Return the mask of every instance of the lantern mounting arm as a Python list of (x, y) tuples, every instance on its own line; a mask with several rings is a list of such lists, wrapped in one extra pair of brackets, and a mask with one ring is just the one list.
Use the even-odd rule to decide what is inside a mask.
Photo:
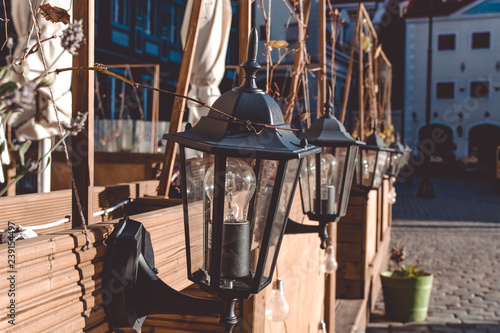
[(139, 333), (146, 316), (153, 314), (181, 314), (200, 315), (221, 314), (220, 322), (224, 327), (226, 333), (230, 333), (237, 320), (234, 311), (236, 298), (224, 300), (191, 296), (177, 291), (169, 286), (158, 277), (158, 270), (154, 266), (154, 255), (149, 233), (140, 222), (130, 220), (127, 216), (116, 225), (114, 230), (107, 240), (107, 249), (105, 267), (103, 275), (103, 303), (110, 326), (116, 329), (122, 327), (130, 327)]
[(330, 221), (319, 221), (319, 225), (306, 225), (296, 222), (289, 218), (286, 225), (285, 234), (301, 234), (314, 233), (318, 233), (321, 242), (320, 245), (321, 249), (326, 249), (326, 241), (328, 237), (327, 226)]

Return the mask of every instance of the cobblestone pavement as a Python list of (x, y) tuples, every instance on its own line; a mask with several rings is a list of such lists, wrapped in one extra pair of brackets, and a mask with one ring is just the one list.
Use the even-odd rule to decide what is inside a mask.
[(397, 183), (397, 202), (393, 208), (392, 243), (399, 241), (406, 246), (407, 263), (417, 261), (420, 267), (434, 274), (434, 282), (427, 320), (420, 323), (404, 323), (388, 322), (384, 317), (383, 296), (380, 296), (367, 329), (367, 333), (392, 332), (439, 332), (500, 333), (500, 194), (494, 191), (492, 183), (484, 180), (433, 179), (436, 199), (418, 199), (415, 195), (419, 181), (417, 178), (414, 185), (410, 187), (403, 183)]

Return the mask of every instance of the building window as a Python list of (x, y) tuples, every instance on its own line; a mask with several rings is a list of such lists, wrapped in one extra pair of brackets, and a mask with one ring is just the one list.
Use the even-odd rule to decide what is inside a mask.
[(128, 6), (128, 1), (126, 0), (113, 0), (111, 3), (111, 21), (116, 25), (122, 26), (125, 27), (129, 27), (130, 23), (128, 12), (127, 10)]
[(438, 50), (455, 50), (455, 45), (456, 35), (454, 34), (440, 34), (442, 35), (438, 35)]
[(470, 97), (473, 98), (488, 98), (489, 96), (489, 81), (472, 81), (470, 84)]
[(436, 98), (439, 99), (452, 99), (454, 98), (455, 86), (454, 82), (438, 82), (436, 86)]
[(472, 33), (472, 49), (486, 49), (490, 48), (490, 32), (475, 32), (477, 33)]
[(177, 1), (172, 1), (170, 8), (170, 42), (174, 45), (180, 48), (182, 47), (181, 42), (181, 33), (180, 35), (181, 29), (183, 16), (182, 3), (178, 3)]

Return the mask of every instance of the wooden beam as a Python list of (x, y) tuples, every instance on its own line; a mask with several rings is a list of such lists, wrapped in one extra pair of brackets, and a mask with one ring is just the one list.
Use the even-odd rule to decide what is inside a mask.
[[(247, 48), (248, 40), (251, 28), (251, 22), (252, 10), (251, 6), (252, 2), (251, 0), (244, 0), (239, 2), (240, 6), (239, 21), (239, 62), (240, 64), (246, 61), (247, 55)], [(239, 83), (241, 84), (243, 81), (244, 73), (243, 69), (238, 67), (239, 71)]]
[(374, 45), (377, 45), (378, 43), (378, 35), (374, 26), (366, 9), (362, 2), (361, 4), (360, 2), (360, 9), (364, 19), (365, 19), (367, 24), (373, 35), (375, 42), (374, 40)]
[[(199, 33), (199, 25), (201, 13), (202, 0), (193, 0), (189, 26), (186, 39), (186, 45), (184, 49), (177, 86), (176, 93), (180, 95), (187, 96), (189, 87), (190, 79), (197, 41)], [(170, 188), (170, 182), (172, 175), (177, 149), (177, 144), (170, 140), (166, 143), (165, 160), (160, 179), (160, 183), (158, 191), (158, 196), (167, 196)], [(169, 133), (178, 133), (181, 129), (182, 120), (186, 107), (186, 98), (175, 97), (169, 129)]]
[(151, 131), (152, 131), (151, 135), (151, 139), (150, 152), (152, 153), (156, 153), (158, 148), (158, 133), (159, 111), (159, 93), (158, 89), (160, 88), (160, 64), (156, 64), (154, 67), (154, 72), (153, 85), (156, 90), (153, 91), (152, 119), (151, 125), (152, 125)]
[[(324, 320), (327, 328), (327, 332), (331, 333), (335, 333), (336, 305), (336, 272), (328, 275), (325, 281), (325, 307)], [(334, 249), (334, 254), (337, 258), (337, 223), (330, 223), (328, 226), (329, 243)]]
[[(319, 65), (320, 69), (319, 74), (318, 95), (317, 116), (319, 119), (324, 113), (323, 106), (326, 101), (327, 77), (327, 70), (326, 43), (327, 45), (326, 36), (326, 0), (319, 0)], [(335, 48), (333, 44), (332, 49), (333, 54), (335, 54)], [(332, 88), (332, 95), (334, 93), (333, 86)], [(335, 30), (330, 33), (335, 34)]]
[[(72, 170), (79, 198), (83, 212), (83, 217), (87, 224), (93, 220), (93, 211), (94, 163), (94, 74), (87, 71), (74, 71), (72, 75), (72, 114), (74, 118), (78, 112), (88, 112), (88, 116), (85, 129), (76, 136), (71, 139), (71, 144), (72, 148), (71, 152)], [(94, 1), (74, 1), (73, 8), (74, 21), (79, 20), (83, 20), (83, 32), (87, 39), (87, 43), (82, 43), (77, 55), (73, 57), (73, 67), (86, 67), (93, 66), (94, 62), (94, 44), (95, 34), (94, 30), (95, 6)], [(79, 210), (74, 191), (72, 197), (72, 227), (80, 227), (83, 223)]]
[[(359, 48), (358, 57), (358, 104), (359, 134), (360, 140), (364, 142), (364, 75), (363, 50), (361, 34), (362, 34), (362, 30), (360, 28), (357, 35)], [(360, 8), (364, 7), (360, 2)]]
[(292, 119), (294, 106), (296, 97), (298, 93), (299, 83), (302, 72), (302, 68), (304, 60), (304, 50), (301, 41), (304, 41), (306, 34), (310, 11), (311, 4), (310, 0), (303, 0), (303, 8), (300, 9), (303, 10), (303, 22), (305, 26), (303, 28), (300, 22), (298, 22), (298, 42), (297, 49), (295, 55), (295, 60), (292, 75), (290, 91), (287, 100), (288, 105), (287, 110), (285, 116), (285, 123), (291, 124), (290, 123)]
[[(341, 123), (345, 123), (345, 119), (350, 90), (352, 76), (354, 60), (354, 56), (356, 47), (356, 39), (358, 38), (361, 24), (361, 3), (358, 7), (358, 12), (356, 21), (355, 28), (353, 35), (351, 50), (349, 63), (347, 72), (343, 99), (342, 104), (341, 112), (339, 120)], [(359, 46), (359, 41), (358, 44)]]

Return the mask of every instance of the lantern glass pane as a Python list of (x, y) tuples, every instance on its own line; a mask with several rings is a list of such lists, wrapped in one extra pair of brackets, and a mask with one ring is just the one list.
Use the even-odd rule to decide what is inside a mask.
[(378, 157), (376, 163), (375, 170), (373, 178), (373, 183), (372, 188), (376, 188), (380, 187), (381, 183), (382, 183), (383, 177), (387, 169), (387, 159), (390, 154), (386, 151), (379, 151), (378, 153)]
[(258, 175), (258, 183), (255, 195), (252, 218), (252, 241), (250, 245), (250, 269), (251, 273), (256, 273), (258, 262), (262, 245), (262, 240), (264, 233), (274, 188), (275, 180), (279, 162), (274, 160), (261, 160)]
[(316, 155), (310, 155), (305, 158), (301, 168), (300, 180), (301, 197), (304, 213), (310, 212), (314, 213), (315, 209), (314, 204), (314, 190), (316, 187)]
[(271, 230), (269, 247), (266, 262), (264, 266), (263, 278), (261, 284), (270, 279), (274, 262), (278, 253), (279, 242), (283, 234), (285, 225), (288, 217), (289, 208), (296, 183), (295, 182), (297, 175), (300, 162), (297, 158), (292, 160), (288, 161), (285, 172), (283, 185), (278, 203), (277, 209), (272, 230)]
[[(358, 153), (358, 146), (350, 146), (348, 156), (344, 160), (347, 165), (345, 173), (345, 182), (343, 188), (343, 193), (341, 193), (341, 198), (338, 200), (343, 200), (340, 203), (341, 208), (338, 212), (339, 216), (344, 216), (346, 212), (347, 207), (354, 173), (355, 165)], [(345, 163), (342, 167), (343, 168), (345, 167)], [(340, 147), (336, 149), (341, 149)], [(346, 149), (347, 152), (347, 148)]]
[[(360, 170), (359, 169), (360, 175), (360, 185), (367, 187), (371, 187), (374, 174), (375, 170), (375, 166), (377, 154), (377, 150), (363, 149), (361, 151)], [(386, 163), (386, 159), (383, 159), (384, 163)]]
[[(188, 250), (190, 255), (190, 271), (196, 280), (209, 284), (209, 273), (210, 261), (211, 239), (212, 214), (210, 193), (213, 193), (213, 188), (206, 188), (206, 176), (207, 172), (214, 162), (214, 156), (210, 154), (186, 148), (185, 151), (186, 160), (185, 164), (186, 186), (188, 226), (189, 236), (189, 246)], [(213, 177), (211, 182), (213, 185)]]
[(398, 172), (399, 174), (399, 169), (401, 164), (402, 154), (398, 153), (392, 153), (390, 159), (391, 157), (390, 174), (393, 176), (397, 176)]

